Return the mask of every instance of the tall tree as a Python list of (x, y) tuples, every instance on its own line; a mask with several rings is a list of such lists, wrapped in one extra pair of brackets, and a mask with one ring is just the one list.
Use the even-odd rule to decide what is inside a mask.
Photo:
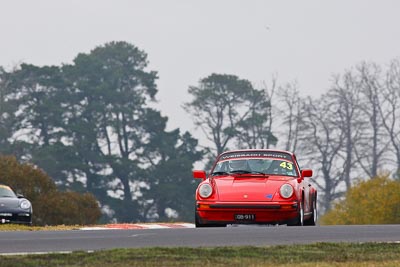
[[(81, 169), (84, 175), (86, 188), (101, 199), (106, 199), (110, 206), (115, 212), (115, 218), (119, 221), (143, 221), (148, 219), (147, 205), (152, 201), (157, 205), (156, 213), (159, 217), (164, 218), (164, 209), (174, 204), (167, 201), (158, 201), (172, 192), (158, 191), (159, 195), (153, 194), (164, 180), (157, 176), (167, 172), (166, 168), (173, 170), (170, 160), (175, 153), (181, 156), (181, 164), (186, 172), (199, 157), (194, 147), (185, 153), (181, 153), (179, 144), (182, 140), (178, 130), (167, 132), (166, 127), (167, 118), (149, 106), (149, 102), (155, 100), (157, 72), (147, 70), (147, 54), (136, 47), (125, 42), (112, 42), (96, 48), (88, 54), (79, 54), (74, 61), (74, 65), (65, 67), (64, 71), (72, 82), (68, 90), (71, 96), (66, 98), (73, 102), (68, 104), (70, 115), (67, 121), (71, 141), (77, 149), (77, 153), (85, 162)], [(179, 183), (179, 177), (175, 175), (168, 181)], [(175, 187), (172, 193), (176, 194), (180, 189)], [(153, 168), (157, 169), (156, 175), (149, 170)], [(186, 136), (189, 141), (194, 142), (190, 137)], [(183, 211), (174, 206), (179, 213)], [(169, 144), (162, 145), (167, 139)], [(148, 191), (152, 193), (143, 194)]]
[(332, 201), (342, 196), (344, 192), (339, 185), (342, 181), (340, 173), (342, 170), (340, 152), (342, 148), (344, 140), (344, 133), (337, 127), (335, 106), (323, 100), (326, 96), (322, 95), (321, 99), (313, 100), (310, 97), (305, 104), (304, 122), (307, 128), (308, 139), (300, 148), (303, 154), (307, 156), (313, 166), (318, 166), (315, 177), (322, 176), (322, 181), (314, 180), (316, 184), (323, 196), (322, 203), (322, 210), (326, 211), (330, 210)]
[(17, 94), (16, 98), (19, 109), (19, 129), (25, 129), (24, 138), (30, 143), (37, 143), (44, 146), (48, 146), (53, 143), (59, 141), (60, 137), (59, 131), (62, 126), (62, 117), (61, 115), (63, 111), (57, 98), (60, 81), (62, 79), (58, 67), (37, 67), (33, 65), (26, 64), (22, 64), (19, 70), (13, 73), (12, 86)]
[(198, 86), (190, 86), (188, 92), (193, 97), (192, 101), (184, 104), (184, 109), (193, 116), (195, 125), (201, 129), (208, 140), (215, 144), (214, 153), (219, 154), (228, 148), (229, 143), (235, 141), (240, 142), (242, 147), (266, 146), (267, 142), (272, 139), (270, 131), (265, 127), (270, 117), (268, 117), (268, 111), (270, 104), (263, 91), (254, 89), (250, 82), (233, 75), (219, 74), (212, 74), (205, 78), (201, 79)]
[(387, 136), (383, 130), (383, 123), (379, 111), (382, 101), (381, 91), (383, 86), (381, 77), (382, 71), (380, 67), (376, 64), (363, 62), (357, 66), (357, 72), (360, 78), (360, 85), (362, 97), (362, 103), (360, 106), (363, 112), (368, 118), (368, 123), (370, 131), (363, 131), (363, 136), (360, 137), (361, 145), (356, 147), (355, 151), (357, 156), (358, 162), (362, 168), (369, 177), (376, 177), (378, 174), (378, 170), (384, 165), (384, 153), (387, 151), (389, 142), (387, 140)]
[(327, 95), (327, 98), (333, 106), (337, 107), (336, 116), (337, 118), (335, 126), (342, 131), (344, 139), (343, 142), (342, 156), (343, 160), (343, 172), (340, 172), (341, 178), (339, 179), (344, 180), (346, 186), (346, 190), (350, 188), (352, 183), (353, 176), (354, 178), (357, 161), (355, 158), (355, 147), (359, 145), (358, 143), (362, 133), (365, 129), (366, 124), (364, 115), (361, 108), (361, 96), (360, 79), (351, 71), (347, 71), (342, 75), (337, 75), (333, 77), (333, 84)]
[(238, 122), (235, 140), (238, 148), (248, 148), (252, 149), (257, 148), (268, 148), (272, 145), (276, 145), (277, 139), (272, 133), (272, 129), (270, 122), (272, 121), (271, 108), (272, 110), (271, 103), (265, 91), (261, 90), (253, 89), (249, 94), (248, 98), (250, 111), (247, 117), (243, 118), (243, 120)]
[(12, 138), (14, 130), (14, 124), (16, 123), (15, 118), (15, 113), (17, 110), (17, 106), (14, 104), (12, 99), (9, 99), (10, 92), (9, 79), (10, 74), (0, 67), (0, 153), (6, 154), (10, 153), (10, 138)]
[(385, 77), (385, 85), (380, 93), (383, 94), (383, 100), (382, 105), (379, 106), (379, 111), (381, 115), (383, 125), (387, 132), (390, 140), (392, 149), (394, 153), (396, 160), (396, 166), (395, 177), (400, 180), (400, 63), (399, 59), (394, 59), (391, 63)]
[(65, 168), (62, 168), (66, 154), (65, 146), (61, 141), (65, 131), (62, 118), (64, 111), (60, 99), (60, 92), (63, 88), (63, 84), (64, 80), (59, 68), (54, 66), (50, 67), (39, 67), (27, 64), (23, 64), (9, 74), (8, 84), (9, 90), (7, 97), (8, 105), (13, 105), (15, 109), (12, 114), (15, 118), (12, 127), (14, 133), (12, 143), (12, 152), (19, 160), (30, 161), (46, 169), (48, 173), (57, 182), (67, 179), (64, 172)]
[(278, 133), (282, 136), (286, 139), (281, 138), (283, 145), (284, 149), (290, 151), (294, 152), (298, 149), (299, 143), (303, 139), (308, 137), (304, 137), (305, 129), (303, 120), (304, 116), (303, 102), (305, 101), (300, 97), (297, 82), (292, 82), (280, 87), (278, 93), (278, 100), (280, 105), (276, 107), (278, 109), (277, 116), (282, 122), (283, 127), (279, 127), (285, 129)]
[[(169, 132), (160, 132), (153, 136), (153, 140), (147, 148), (150, 153), (145, 153), (148, 161), (151, 166), (146, 170), (149, 171), (147, 183), (151, 189), (144, 192), (144, 197), (146, 201), (143, 217), (147, 220), (151, 220), (151, 218), (157, 218), (158, 220), (165, 221), (173, 219), (183, 221), (193, 221), (194, 198), (197, 182), (192, 177), (192, 172), (193, 162), (200, 160), (204, 152), (197, 150), (197, 141), (187, 132), (180, 136), (179, 129)], [(167, 211), (172, 211), (176, 213), (171, 219)]]
[(273, 133), (273, 124), (274, 120), (273, 111), (275, 104), (273, 101), (275, 93), (275, 91), (277, 87), (277, 76), (273, 75), (271, 79), (271, 83), (269, 84), (268, 85), (265, 81), (264, 83), (263, 90), (266, 97), (265, 101), (266, 100), (268, 104), (269, 104), (266, 110), (265, 118), (268, 122), (266, 126), (267, 131), (269, 135), (267, 139), (266, 148), (270, 148), (272, 146), (277, 144), (278, 140), (278, 139)]
[(158, 75), (153, 71), (146, 71), (147, 63), (147, 54), (136, 47), (125, 42), (112, 42), (98, 47), (87, 54), (80, 54), (76, 57), (72, 66), (65, 67), (65, 71), (72, 82), (69, 91), (74, 102), (68, 104), (71, 108), (71, 116), (67, 124), (74, 130), (70, 133), (73, 144), (78, 148), (78, 153), (85, 162), (86, 167), (83, 171), (86, 181), (86, 187), (99, 195), (97, 188), (103, 188), (105, 182), (102, 178), (106, 172), (110, 180), (119, 181), (112, 191), (121, 191), (122, 204), (119, 205), (118, 221), (139, 220), (139, 205), (135, 195), (133, 182), (144, 180), (143, 171), (139, 166), (141, 162), (141, 154), (149, 140), (151, 133), (148, 129), (157, 130), (158, 125), (165, 120), (159, 113), (146, 106), (148, 101), (153, 99), (157, 91), (155, 81)]

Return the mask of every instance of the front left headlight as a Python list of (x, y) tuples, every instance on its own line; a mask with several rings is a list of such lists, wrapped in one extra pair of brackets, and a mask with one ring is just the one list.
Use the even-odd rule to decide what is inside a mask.
[(280, 188), (280, 195), (284, 198), (289, 198), (293, 195), (294, 191), (293, 187), (289, 184), (283, 184)]
[(20, 203), (20, 207), (23, 209), (27, 209), (31, 208), (31, 203), (27, 200), (22, 200)]

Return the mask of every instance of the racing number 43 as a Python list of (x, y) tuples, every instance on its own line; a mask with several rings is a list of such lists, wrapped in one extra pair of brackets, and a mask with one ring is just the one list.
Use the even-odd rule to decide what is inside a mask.
[(285, 169), (292, 170), (293, 168), (293, 164), (288, 162), (283, 162), (280, 164), (280, 168), (281, 167)]

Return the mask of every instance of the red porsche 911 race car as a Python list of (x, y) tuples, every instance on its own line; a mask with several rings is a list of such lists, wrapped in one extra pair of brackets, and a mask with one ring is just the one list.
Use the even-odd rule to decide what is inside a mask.
[(285, 151), (261, 149), (263, 150), (239, 150), (225, 152), (218, 156), (209, 174), (204, 171), (197, 170), (193, 171), (193, 176), (203, 180), (199, 185), (196, 191), (195, 227), (223, 227), (229, 224), (282, 224), (303, 226), (304, 225), (315, 225), (317, 218), (317, 190), (304, 178), (312, 176), (312, 170), (306, 169), (300, 171), (295, 154)]

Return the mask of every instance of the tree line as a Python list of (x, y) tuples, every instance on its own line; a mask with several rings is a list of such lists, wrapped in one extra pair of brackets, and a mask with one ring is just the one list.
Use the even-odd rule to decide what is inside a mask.
[(191, 220), (194, 201), (192, 195), (196, 185), (191, 173), (193, 163), (201, 159), (203, 152), (198, 149), (198, 142), (187, 132), (182, 132), (178, 129), (166, 131), (167, 118), (158, 111), (149, 106), (149, 102), (155, 101), (157, 73), (147, 69), (147, 54), (133, 45), (123, 42), (112, 42), (96, 48), (87, 54), (78, 54), (73, 63), (60, 66), (46, 66), (40, 67), (24, 63), (12, 71), (1, 70), (0, 121), (0, 150), (2, 154), (13, 155), (21, 162), (29, 162), (44, 170), (61, 190), (92, 193), (98, 200), (102, 208), (104, 221), (132, 222), (154, 220), (168, 220), (172, 216), (182, 220)]
[(303, 97), (299, 92), (299, 86), (294, 82), (279, 84), (275, 77), (257, 88), (249, 81), (233, 75), (212, 73), (187, 89), (192, 99), (183, 105), (184, 110), (192, 116), (194, 124), (201, 130), (209, 145), (203, 146), (188, 132), (182, 132), (179, 128), (166, 131), (167, 118), (149, 105), (157, 95), (157, 71), (148, 70), (147, 54), (135, 46), (125, 42), (112, 42), (97, 47), (87, 54), (78, 54), (72, 64), (40, 67), (24, 63), (9, 72), (0, 67), (0, 153), (14, 156), (21, 162), (29, 162), (45, 170), (61, 190), (92, 193), (99, 201), (103, 214), (103, 221), (115, 220), (120, 222), (180, 220), (191, 221), (193, 217), (194, 191), (197, 183), (190, 177), (194, 162), (205, 160), (207, 169), (216, 155), (228, 149), (249, 148), (279, 148), (297, 153), (302, 165), (315, 169), (314, 181), (318, 187), (323, 211), (329, 211), (334, 200), (341, 198), (357, 179), (363, 177), (373, 178), (386, 169), (399, 179), (400, 173), (400, 86), (400, 62), (394, 59), (385, 69), (374, 63), (362, 63), (333, 77), (330, 89), (319, 97)]
[(280, 107), (284, 129), (281, 136), (285, 136), (286, 149), (298, 152), (303, 159), (303, 163), (315, 169), (314, 181), (317, 185), (321, 196), (322, 211), (330, 211), (333, 201), (339, 199), (356, 183), (361, 179), (371, 179), (388, 173), (394, 178), (400, 180), (400, 61), (395, 59), (384, 67), (372, 62), (362, 62), (341, 74), (333, 75), (330, 89), (319, 97), (300, 97), (296, 86), (291, 85), (284, 87), (283, 96), (294, 96), (291, 101), (285, 101), (280, 97), (281, 103), (287, 103)]

